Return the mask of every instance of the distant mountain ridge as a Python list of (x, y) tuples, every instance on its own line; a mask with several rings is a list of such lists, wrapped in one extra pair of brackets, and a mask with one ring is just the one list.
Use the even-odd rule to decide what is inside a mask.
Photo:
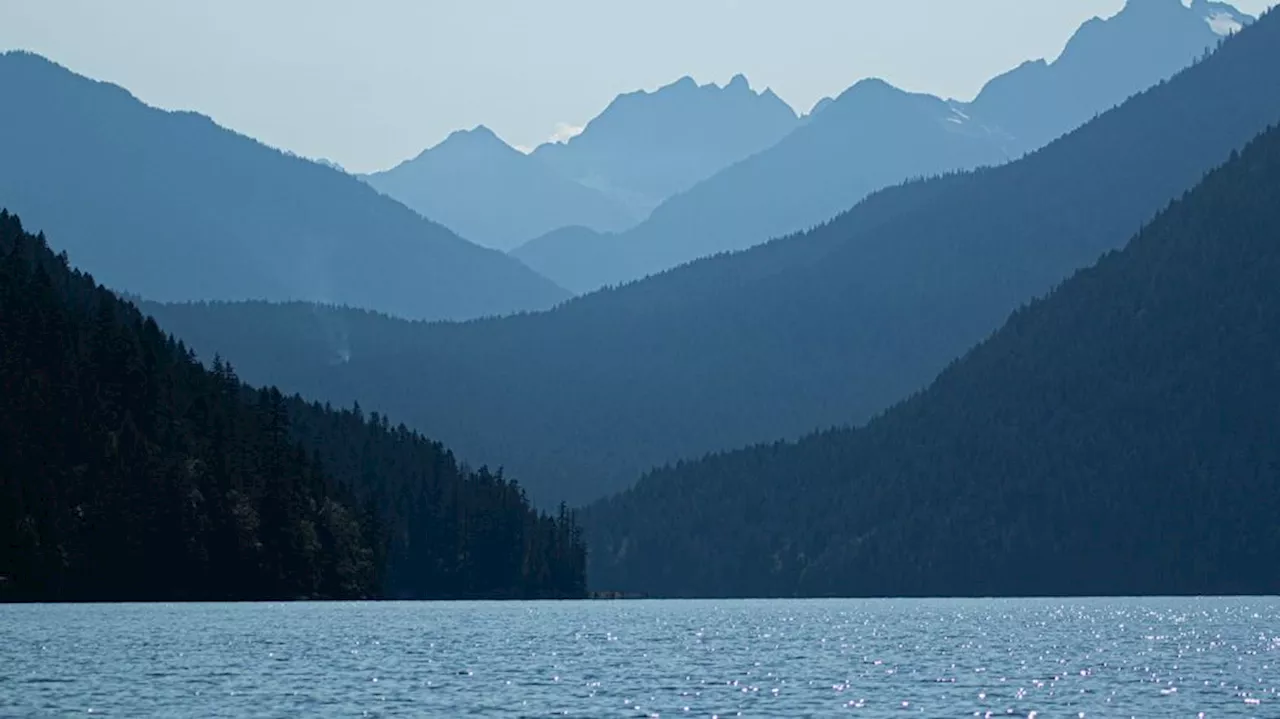
[(924, 386), (952, 361), (1000, 326), (1013, 310), (1124, 243), (1173, 199), (1280, 117), (1280, 13), (1270, 13), (1202, 61), (1034, 153), (1003, 166), (908, 183), (875, 193), (849, 211), (807, 232), (778, 239), (750, 250), (704, 259), (626, 286), (577, 298), (549, 312), (460, 324), (414, 324), (349, 310), (267, 304), (148, 306), (164, 324), (204, 353), (223, 352), (249, 377), (346, 404), (355, 398), (443, 440), (471, 461), (505, 465), (540, 502), (588, 501), (622, 488), (651, 467), (758, 442), (798, 437), (822, 427), (862, 422)]
[(1071, 130), (1139, 90), (1149, 86), (1196, 60), (1218, 40), (1254, 22), (1254, 18), (1227, 4), (1205, 0), (1193, 0), (1188, 7), (1180, 0), (1128, 0), (1122, 11), (1109, 19), (1093, 18), (1080, 27), (1054, 61), (1034, 60), (991, 80), (967, 108), (1000, 126), (1028, 147), (1038, 147)]
[(269, 148), (189, 112), (167, 112), (146, 106), (120, 87), (84, 78), (36, 55), (13, 52), (0, 55), (0, 89), (12, 104), (0, 118), (0, 202), (49, 232), (57, 250), (68, 250), (82, 267), (113, 288), (159, 301), (268, 299), (317, 301), (356, 305), (410, 318), (459, 319), (547, 308), (568, 297), (566, 292), (503, 253), (477, 247), (340, 171)]
[(769, 147), (791, 132), (800, 122), (794, 110), (770, 90), (754, 91), (744, 75), (737, 75), (723, 87), (713, 84), (699, 85), (689, 76), (651, 92), (637, 91), (618, 96), (577, 135), (564, 142), (542, 144), (532, 154), (562, 174), (628, 203), (636, 214), (644, 216), (666, 198), (683, 191), (733, 163)]
[(906, 93), (876, 78), (856, 83), (775, 146), (730, 167), (687, 192), (664, 201), (645, 222), (625, 233), (599, 237), (585, 253), (582, 241), (569, 245), (560, 235), (545, 236), (512, 251), (513, 256), (572, 291), (581, 293), (629, 281), (705, 256), (738, 249), (805, 228), (841, 212), (869, 193), (907, 179), (1002, 163), (1022, 153), (1021, 145), (994, 127), (963, 112), (958, 105), (924, 94)]
[(393, 168), (363, 177), (373, 187), (478, 244), (505, 251), (545, 233), (567, 226), (581, 225), (604, 231), (628, 229), (643, 218), (633, 215), (620, 201), (562, 176), (539, 160), (517, 151), (483, 125), (470, 130), (452, 133), (446, 140)]
[(1141, 230), (1123, 251), (1109, 253), (1046, 297), (1014, 313), (999, 332), (951, 366), (927, 389), (861, 428), (818, 433), (794, 444), (761, 445), (654, 472), (633, 489), (586, 510), (590, 581), (601, 587), (666, 597), (1067, 596), (1270, 595), (1280, 591), (1280, 534), (1275, 517), (1280, 508), (1280, 383), (1277, 379), (1280, 311), (1280, 129), (1272, 128)]
[(1187, 7), (1179, 0), (1131, 0), (1114, 18), (1090, 20), (1078, 30), (1058, 60), (1030, 62), (991, 81), (974, 102), (964, 103), (902, 92), (878, 80), (862, 81), (831, 102), (821, 102), (796, 130), (775, 145), (728, 168), (657, 207), (646, 221), (623, 233), (602, 238), (583, 255), (581, 236), (568, 243), (552, 234), (511, 253), (554, 281), (579, 293), (640, 278), (710, 254), (741, 249), (825, 222), (872, 192), (912, 178), (1006, 162), (1035, 149), (1181, 69), (1213, 47), (1231, 29), (1248, 25), (1253, 19), (1225, 4), (1197, 0)]

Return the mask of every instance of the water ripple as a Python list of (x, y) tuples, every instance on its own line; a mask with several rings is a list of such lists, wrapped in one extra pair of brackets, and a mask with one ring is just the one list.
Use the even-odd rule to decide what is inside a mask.
[(318, 717), (737, 717), (1128, 717), (1132, 716), (1241, 717), (1280, 715), (1280, 601), (1272, 599), (1154, 599), (1150, 600), (963, 600), (481, 603), (397, 603), (0, 606), (0, 717), (66, 716), (267, 717), (302, 715)]

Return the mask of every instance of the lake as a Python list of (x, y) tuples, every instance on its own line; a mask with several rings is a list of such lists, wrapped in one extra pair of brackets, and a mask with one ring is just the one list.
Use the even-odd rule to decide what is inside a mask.
[(622, 601), (519, 603), (292, 603), (151, 605), (0, 605), (0, 717), (82, 716), (162, 717), (552, 717), (913, 717), (1273, 717), (1280, 716), (1280, 599)]

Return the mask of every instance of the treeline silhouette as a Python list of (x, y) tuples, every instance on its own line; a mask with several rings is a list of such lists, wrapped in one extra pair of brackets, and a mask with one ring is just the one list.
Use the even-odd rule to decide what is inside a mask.
[(146, 600), (398, 597), (580, 597), (584, 590), (582, 541), (570, 513), (547, 517), (532, 510), (518, 485), (486, 470), (468, 472), (439, 444), (356, 409), (338, 412), (285, 397), (276, 389), (252, 390), (220, 359), (207, 371), (185, 345), (50, 250), (43, 236), (25, 233), (17, 217), (0, 210), (0, 598), (26, 600)]
[(1280, 585), (1280, 344), (1280, 131), (1272, 129), (1142, 230), (1123, 252), (1110, 253), (1046, 298), (1016, 312), (1001, 331), (945, 371), (931, 387), (858, 430), (830, 431), (797, 442), (760, 446), (655, 472), (632, 490), (586, 510), (592, 581), (604, 588), (679, 596), (793, 596), (1275, 594)]
[(711, 258), (629, 285), (576, 299), (546, 313), (454, 324), (410, 323), (355, 310), (260, 304), (147, 306), (166, 327), (207, 355), (217, 351), (233, 359), (247, 378), (343, 404), (359, 399), (444, 442), (465, 459), (503, 465), (523, 480), (535, 501), (585, 503), (629, 486), (646, 470), (680, 459), (809, 433), (821, 427), (862, 423), (927, 384), (950, 362), (999, 327), (1012, 311), (1126, 241), (1168, 203), (1280, 117), (1280, 13), (1272, 12), (1235, 36), (1207, 59), (1033, 154), (1002, 167), (915, 182), (878, 193), (822, 227), (738, 253)]

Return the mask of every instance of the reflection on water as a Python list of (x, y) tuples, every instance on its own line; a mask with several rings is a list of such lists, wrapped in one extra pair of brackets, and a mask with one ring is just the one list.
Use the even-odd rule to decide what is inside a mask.
[(791, 717), (810, 716), (907, 717), (1025, 717), (1280, 717), (1280, 599), (1109, 599), (1101, 600), (676, 601), (525, 603), (398, 603), (0, 606), (0, 717), (81, 715), (194, 717), (357, 716)]

